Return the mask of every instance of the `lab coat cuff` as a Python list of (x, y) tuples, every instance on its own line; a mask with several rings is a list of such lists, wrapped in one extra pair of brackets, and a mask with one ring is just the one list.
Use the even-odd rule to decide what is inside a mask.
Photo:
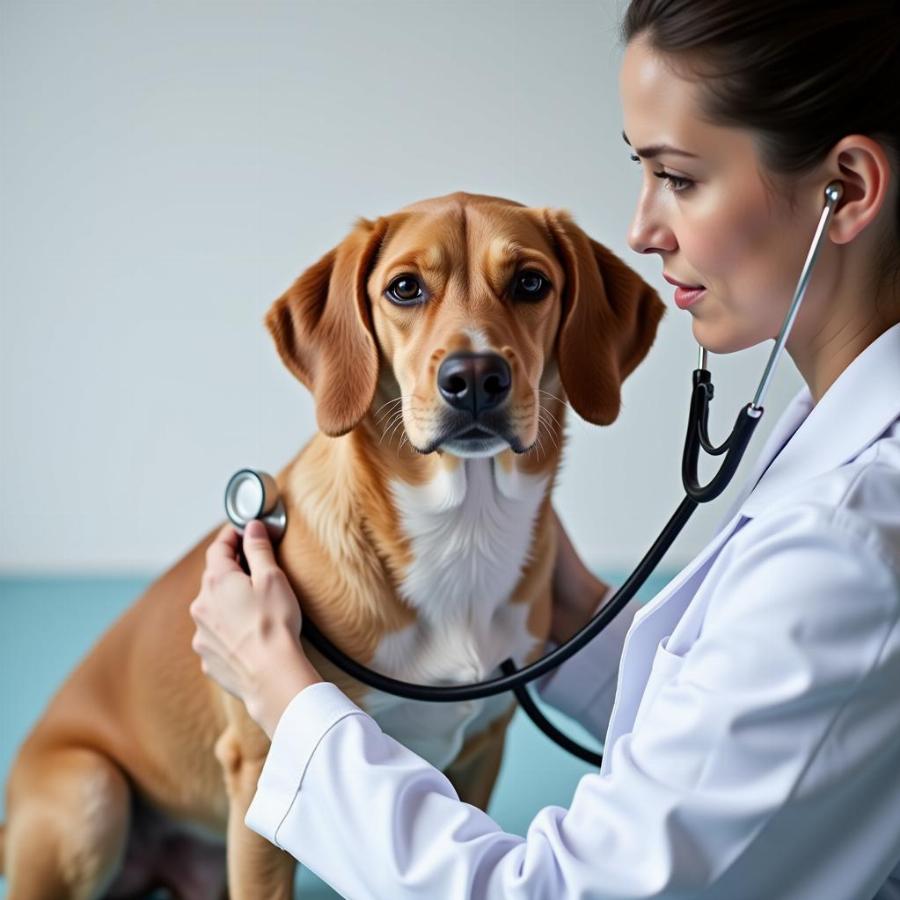
[(256, 792), (243, 820), (247, 826), (280, 848), (284, 849), (278, 841), (278, 833), (296, 800), (309, 762), (318, 745), (329, 730), (348, 715), (369, 715), (347, 697), (333, 682), (322, 681), (307, 686), (291, 700), (281, 716), (272, 735), (271, 745), (258, 780)]

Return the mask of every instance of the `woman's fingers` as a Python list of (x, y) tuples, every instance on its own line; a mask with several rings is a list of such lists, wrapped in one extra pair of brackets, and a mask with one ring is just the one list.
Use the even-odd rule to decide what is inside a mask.
[(207, 549), (206, 556), (207, 570), (216, 573), (222, 573), (234, 571), (243, 572), (237, 562), (236, 555), (240, 537), (231, 524), (227, 523), (223, 526)]
[(279, 569), (271, 542), (265, 525), (258, 520), (251, 520), (245, 529), (243, 540), (243, 550), (250, 569), (251, 580), (269, 571), (275, 571)]

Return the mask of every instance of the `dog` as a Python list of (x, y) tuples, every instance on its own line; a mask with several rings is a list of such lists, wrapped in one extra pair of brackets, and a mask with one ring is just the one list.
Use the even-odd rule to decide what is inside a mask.
[[(654, 290), (604, 246), (588, 236), (565, 209), (537, 208), (494, 196), (458, 192), (410, 204), (387, 217), (357, 219), (346, 238), (303, 272), (267, 312), (264, 322), (286, 367), (313, 394), (319, 432), (276, 476), (289, 521), (277, 555), (306, 615), (346, 654), (393, 678), (428, 684), (470, 683), (497, 675), (505, 658), (524, 666), (543, 654), (559, 592), (603, 585), (555, 572), (558, 526), (550, 499), (563, 450), (566, 405), (591, 424), (608, 425), (619, 415), (621, 383), (648, 353), (665, 307)], [(243, 825), (269, 743), (240, 702), (204, 676), (192, 647), (193, 624), (187, 607), (199, 591), (207, 549), (222, 522), (148, 588), (108, 630), (54, 696), (14, 760), (7, 788), (7, 823), (0, 833), (0, 862), (5, 868), (9, 900), (134, 897), (158, 885), (185, 900), (291, 898), (296, 861)], [(510, 693), (474, 701), (427, 704), (376, 692), (336, 669), (309, 645), (304, 646), (314, 667), (378, 720), (384, 730), (444, 771), (462, 800), (487, 808), (516, 698)]]

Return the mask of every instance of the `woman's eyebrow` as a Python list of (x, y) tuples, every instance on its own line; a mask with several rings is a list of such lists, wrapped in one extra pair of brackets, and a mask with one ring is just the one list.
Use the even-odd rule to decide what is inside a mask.
[[(698, 155), (664, 144), (661, 144), (635, 149), (635, 153), (642, 158), (653, 158), (662, 153), (666, 153), (684, 156), (691, 158), (699, 158)], [(625, 142), (631, 147), (631, 144), (623, 130), (622, 135)]]

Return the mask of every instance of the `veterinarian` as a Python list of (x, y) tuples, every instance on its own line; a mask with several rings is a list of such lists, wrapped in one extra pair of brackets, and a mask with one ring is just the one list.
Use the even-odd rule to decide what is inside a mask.
[[(538, 812), (524, 837), (504, 833), (488, 815), (460, 801), (446, 776), (383, 732), (377, 722), (317, 673), (298, 644), (301, 611), (262, 527), (245, 529), (249, 579), (236, 563), (237, 533), (227, 525), (208, 550), (205, 585), (191, 607), (203, 670), (243, 702), (273, 741), (245, 822), (351, 898), (702, 898), (737, 900), (863, 900), (900, 898), (900, 126), (900, 16), (897, 2), (761, 3), (756, 0), (634, 0), (625, 12), (620, 85), (626, 138), (644, 177), (628, 240), (635, 252), (657, 254), (700, 346), (726, 354), (776, 338), (830, 181), (843, 187), (819, 262), (786, 347), (806, 385), (782, 414), (740, 495), (704, 550), (665, 589), (642, 607), (633, 601), (606, 631), (538, 685), (543, 696), (605, 740), (603, 767), (580, 780), (568, 809), (553, 805)], [(595, 609), (566, 610), (579, 627)], [(563, 566), (578, 564), (565, 539)]]

